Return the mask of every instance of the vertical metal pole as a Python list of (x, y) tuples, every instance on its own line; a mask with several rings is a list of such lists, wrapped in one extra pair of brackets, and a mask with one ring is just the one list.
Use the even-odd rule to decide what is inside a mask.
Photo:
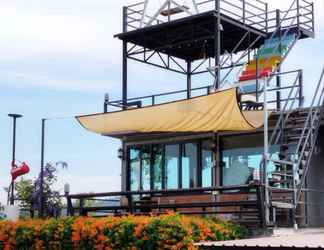
[(293, 195), (294, 195), (293, 199), (294, 209), (292, 211), (292, 218), (294, 229), (298, 230), (298, 225), (296, 219), (296, 210), (298, 205), (297, 194), (297, 183), (296, 183), (299, 177), (297, 164), (295, 163), (294, 162), (293, 169), (293, 187), (294, 191)]
[(297, 26), (299, 30), (300, 27), (300, 4), (299, 0), (297, 0), (296, 5), (297, 5), (296, 10), (297, 8)]
[(191, 97), (192, 81), (191, 66), (191, 61), (187, 61), (187, 99), (190, 99)]
[(243, 16), (242, 14), (243, 19), (243, 23), (245, 24), (246, 14), (246, 7), (245, 0), (242, 0), (243, 7), (242, 10), (243, 14), (242, 12)]
[[(123, 52), (122, 59), (123, 57), (122, 64), (122, 93), (123, 109), (126, 109), (127, 105), (127, 77), (128, 73), (127, 57), (127, 42), (125, 41), (123, 41)], [(124, 33), (127, 32), (127, 7), (123, 7), (123, 31)]]
[[(14, 166), (15, 162), (16, 146), (16, 117), (13, 117), (13, 142), (12, 147), (13, 145), (12, 150), (12, 167)], [(12, 180), (11, 186), (11, 190), (10, 205), (14, 205), (14, 180)]]
[(259, 100), (259, 92), (258, 94), (259, 90), (259, 59), (257, 55), (256, 60), (256, 101), (258, 104)]
[(171, 1), (169, 0), (168, 3), (168, 22), (172, 21), (171, 20), (171, 16), (170, 12), (171, 6)]
[(44, 161), (45, 143), (45, 125), (46, 119), (42, 119), (42, 124), (41, 147), (41, 162), (40, 181), (40, 209), (39, 214), (41, 218), (44, 217), (44, 210), (45, 206), (44, 201), (45, 203), (44, 194)]
[(131, 176), (130, 157), (130, 150), (126, 145), (125, 141), (123, 140), (122, 142), (123, 156), (121, 160), (122, 176), (123, 176), (122, 183), (122, 190), (125, 191), (130, 191), (131, 189)]
[(268, 77), (264, 78), (264, 154), (263, 175), (263, 179), (265, 195), (264, 194), (265, 200), (265, 221), (267, 225), (270, 223), (270, 209), (269, 204), (270, 206), (269, 187), (269, 181), (267, 176), (267, 172), (269, 156), (268, 134), (268, 108), (267, 97), (268, 85)]
[(300, 108), (303, 107), (304, 102), (303, 89), (303, 72), (301, 69), (299, 72), (299, 106)]
[(107, 113), (108, 112), (109, 98), (109, 94), (107, 93), (105, 94), (104, 103), (104, 113)]
[(314, 4), (313, 2), (311, 6), (312, 14), (312, 32), (315, 32), (315, 24), (314, 9)]
[(220, 27), (221, 23), (220, 18), (220, 0), (215, 0), (215, 9), (217, 12), (217, 17), (215, 23), (215, 41), (214, 45), (215, 55), (215, 89), (218, 89), (220, 84), (220, 69), (221, 43), (221, 34)]
[(150, 0), (145, 0), (144, 5), (142, 17), (141, 16), (140, 28), (142, 28), (145, 20), (146, 13), (148, 2)]
[[(7, 115), (13, 119), (13, 133), (12, 150), (12, 158), (11, 167), (13, 168), (15, 163), (16, 155), (16, 130), (17, 118), (21, 118), (22, 116), (23, 115), (15, 114), (9, 114)], [(11, 184), (11, 188), (10, 193), (11, 191), (10, 201), (10, 205), (14, 205), (15, 200), (14, 197), (14, 181), (12, 180)]]
[[(280, 29), (281, 23), (280, 11), (278, 8), (276, 11), (276, 26), (279, 32), (279, 37), (280, 41), (279, 50), (280, 56), (282, 52), (282, 48), (281, 35), (282, 35), (281, 28)], [(279, 112), (281, 108), (281, 93), (279, 89), (276, 93), (276, 107)], [(276, 87), (279, 88), (281, 87), (281, 76), (278, 74), (277, 74), (276, 81)], [(277, 68), (277, 73), (281, 72), (281, 67), (280, 64)]]
[(265, 3), (265, 22), (266, 22), (265, 27), (267, 34), (268, 32), (268, 26), (269, 28), (268, 19), (268, 3)]

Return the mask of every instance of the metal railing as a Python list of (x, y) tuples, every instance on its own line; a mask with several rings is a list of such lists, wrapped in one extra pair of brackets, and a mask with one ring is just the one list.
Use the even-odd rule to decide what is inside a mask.
[[(280, 115), (276, 125), (269, 140), (269, 145), (276, 145), (280, 142), (279, 141), (283, 134), (282, 127), (286, 127), (285, 126), (291, 114), (296, 107), (302, 107), (303, 102), (302, 85), (302, 78), (303, 74), (302, 70), (297, 70), (299, 71), (292, 71), (288, 73), (277, 73), (274, 75), (279, 76), (277, 75), (292, 74), (297, 73), (292, 85), (288, 87), (290, 88), (287, 98), (283, 100), (281, 100), (285, 103), (280, 111)], [(271, 91), (277, 91), (284, 88), (282, 88), (276, 88)], [(295, 104), (298, 102), (298, 105)], [(269, 89), (268, 92), (270, 91)]]
[[(219, 0), (220, 13), (242, 23), (250, 26), (254, 28), (271, 34), (277, 27), (277, 11), (273, 10), (269, 11), (268, 3), (258, 0)], [(184, 15), (177, 15), (174, 19), (157, 16), (147, 14), (147, 10), (146, 1), (144, 1), (125, 7), (125, 31), (129, 31), (139, 29), (148, 26), (169, 22), (184, 17)], [(314, 4), (305, 0), (297, 0), (294, 5), (290, 10), (290, 14), (283, 19), (282, 25), (282, 29), (286, 29), (292, 26), (314, 33)], [(199, 0), (194, 2), (198, 13), (201, 13), (216, 10), (215, 0)], [(280, 11), (280, 15), (284, 15), (287, 11)], [(293, 23), (289, 23), (293, 19), (295, 19)], [(194, 12), (191, 14), (193, 15), (198, 14)]]
[[(291, 77), (296, 76), (292, 82), (292, 84), (288, 84), (284, 86), (278, 87), (271, 87), (268, 91), (270, 97), (268, 100), (268, 104), (274, 104), (279, 102), (284, 104), (283, 112), (284, 110), (285, 112), (287, 103), (293, 101), (290, 105), (289, 109), (296, 106), (301, 107), (303, 103), (304, 98), (303, 97), (302, 74), (302, 70), (294, 70), (296, 71), (291, 71), (276, 73), (273, 74), (274, 77), (278, 76), (283, 77)], [(164, 104), (176, 101), (186, 100), (188, 91), (186, 90), (181, 90), (175, 91), (139, 97), (129, 98), (125, 105), (122, 100), (117, 100), (111, 101), (108, 99), (106, 99), (104, 108), (105, 112), (112, 111), (116, 111), (116, 109), (120, 109), (132, 107), (133, 108), (140, 108)], [(213, 90), (213, 85), (210, 85), (191, 89), (191, 96), (192, 98), (204, 96), (209, 95)], [(281, 93), (279, 100), (275, 95), (278, 91)], [(259, 103), (262, 104), (262, 95), (258, 98), (260, 99)], [(269, 82), (271, 86), (272, 85), (270, 80)], [(115, 110), (111, 110), (112, 107)]]
[[(220, 12), (225, 15), (235, 20), (239, 21), (243, 23), (264, 31), (268, 30), (267, 26), (268, 24), (267, 20), (268, 18), (268, 4), (259, 0), (219, 0)], [(184, 15), (177, 15), (175, 18), (158, 16), (154, 15), (155, 14), (149, 15), (147, 13), (147, 2), (143, 1), (126, 7), (126, 15), (125, 19), (126, 21), (127, 31), (138, 29), (147, 26), (159, 24), (175, 20), (184, 17)], [(195, 2), (195, 10), (192, 15), (206, 12), (215, 10), (215, 0), (200, 0)]]
[[(296, 0), (292, 6), (289, 10), (289, 14), (282, 19), (281, 28), (283, 30), (290, 29), (288, 28), (295, 27), (313, 33), (315, 32), (314, 23), (314, 3), (303, 0)], [(268, 12), (268, 32), (273, 32), (277, 27), (277, 10)], [(279, 13), (281, 16), (286, 14), (287, 11), (280, 11)]]
[[(106, 213), (118, 216), (131, 213), (136, 215), (147, 214), (162, 214), (172, 210), (176, 212), (187, 214), (205, 215), (210, 214), (241, 214), (241, 215), (253, 213), (257, 215), (261, 226), (264, 226), (262, 205), (263, 201), (262, 191), (263, 187), (258, 184), (253, 184), (249, 185), (242, 185), (222, 187), (197, 188), (185, 189), (181, 189), (137, 191), (129, 191), (100, 193), (78, 194), (70, 194), (65, 197), (68, 199), (68, 204), (72, 204), (72, 200), (79, 200), (80, 207), (68, 207), (70, 216), (74, 216), (77, 209), (80, 215), (86, 215), (90, 212), (106, 212)], [(155, 202), (152, 200), (141, 200), (140, 197), (158, 198), (165, 197), (188, 196), (188, 197), (204, 195), (218, 196), (224, 192), (228, 195), (236, 195), (239, 190), (239, 194), (255, 195), (255, 198), (247, 200), (237, 201), (219, 201), (201, 202), (195, 202), (190, 199), (181, 203), (169, 202)], [(101, 197), (120, 197), (120, 199), (125, 198), (126, 204), (108, 206), (88, 207), (84, 206), (86, 200)], [(227, 208), (226, 210), (220, 211), (214, 208)], [(200, 207), (200, 211), (196, 210)], [(237, 208), (244, 208), (238, 210)], [(253, 211), (250, 210), (254, 207)], [(232, 210), (228, 208), (234, 208)]]
[[(187, 96), (188, 90), (180, 90), (178, 91), (174, 91), (163, 93), (139, 97), (131, 98), (128, 99), (126, 104), (124, 104), (122, 100), (110, 101), (107, 99), (105, 103), (105, 112), (108, 112), (108, 106), (121, 109), (122, 108), (132, 107), (139, 108), (161, 104), (188, 99)], [(195, 97), (204, 96), (210, 94), (210, 92), (213, 86), (211, 85), (207, 85), (209, 86), (205, 86), (191, 89), (191, 97)]]
[(323, 113), (324, 103), (324, 68), (323, 68), (312, 100), (307, 118), (305, 124), (304, 128), (297, 146), (296, 151), (296, 155), (299, 154), (300, 156), (296, 164), (298, 167), (302, 162), (302, 158), (307, 148), (309, 150), (300, 184), (299, 183), (297, 193), (296, 199), (297, 203), (300, 199), (303, 187), (304, 187), (306, 179), (310, 165), (311, 157), (313, 153), (316, 144), (319, 131), (322, 119), (324, 115)]

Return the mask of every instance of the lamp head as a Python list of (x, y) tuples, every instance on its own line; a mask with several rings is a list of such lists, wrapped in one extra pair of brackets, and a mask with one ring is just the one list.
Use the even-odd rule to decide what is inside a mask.
[(23, 117), (23, 115), (19, 114), (8, 114), (9, 117), (14, 118), (19, 118)]

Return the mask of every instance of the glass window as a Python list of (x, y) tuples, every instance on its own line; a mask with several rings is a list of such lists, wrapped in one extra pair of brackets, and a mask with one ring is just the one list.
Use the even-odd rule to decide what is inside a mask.
[[(264, 152), (263, 145), (263, 140), (262, 136), (258, 135), (249, 135), (248, 137), (242, 136), (231, 137), (223, 139), (224, 148), (222, 152), (222, 160), (223, 184), (224, 186), (239, 185), (249, 184), (253, 179), (253, 174), (255, 170), (259, 171)], [(275, 159), (278, 151), (278, 147), (273, 145), (270, 149), (270, 153), (274, 154), (273, 158)], [(268, 171), (269, 173), (275, 170), (274, 164), (269, 164)]]
[(213, 159), (213, 151), (210, 150), (210, 142), (207, 141), (202, 143), (202, 187), (211, 187), (212, 185), (212, 178), (213, 164), (214, 166)]
[(153, 148), (153, 162), (154, 180), (154, 190), (158, 190), (162, 189), (162, 150), (163, 150), (161, 145), (154, 145)]
[(150, 170), (151, 152), (151, 147), (150, 145), (146, 145), (141, 147), (141, 152), (142, 150), (141, 157), (141, 161), (142, 165), (141, 169), (142, 173), (141, 172), (142, 184), (142, 190), (150, 190), (150, 179), (151, 181), (150, 174)]
[(140, 148), (138, 147), (132, 147), (130, 150), (130, 169), (131, 173), (130, 176), (130, 180), (131, 190), (134, 191), (138, 191), (140, 188)]
[(165, 169), (166, 175), (165, 173), (166, 179), (166, 187), (169, 189), (174, 189), (178, 188), (178, 178), (179, 158), (179, 145), (166, 145), (165, 148)]
[(190, 143), (182, 145), (182, 188), (186, 188), (195, 187), (197, 186), (197, 173), (198, 157), (197, 152), (198, 154), (198, 149), (197, 144), (193, 143)]

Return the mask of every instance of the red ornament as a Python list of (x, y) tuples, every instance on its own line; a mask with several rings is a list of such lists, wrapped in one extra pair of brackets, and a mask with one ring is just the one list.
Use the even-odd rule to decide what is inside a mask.
[(13, 163), (11, 172), (12, 180), (12, 181), (16, 180), (18, 177), (29, 173), (30, 169), (30, 167), (24, 162), (18, 167), (18, 166), (14, 164)]

